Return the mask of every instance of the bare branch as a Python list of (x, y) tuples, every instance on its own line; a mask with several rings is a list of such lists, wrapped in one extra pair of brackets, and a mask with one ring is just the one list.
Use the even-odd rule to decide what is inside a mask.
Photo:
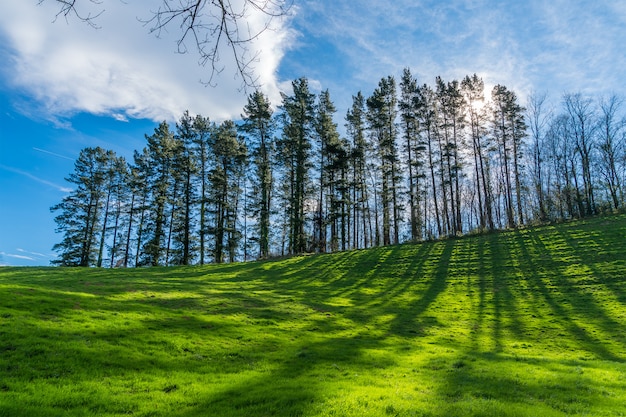
[[(237, 69), (236, 74), (241, 77), (243, 87), (258, 88), (258, 78), (255, 74), (253, 64), (258, 61), (259, 51), (251, 55), (249, 45), (271, 27), (272, 20), (286, 15), (291, 7), (291, 0), (244, 0), (240, 8), (236, 9), (230, 0), (163, 0), (162, 6), (157, 10), (152, 12), (152, 17), (143, 23), (150, 26), (150, 32), (158, 35), (175, 21), (182, 32), (177, 42), (178, 53), (188, 53), (187, 41), (193, 42), (199, 57), (199, 65), (211, 67), (211, 74), (206, 84), (213, 85), (214, 77), (223, 71), (224, 67), (220, 63), (220, 48), (223, 43), (231, 50)], [(253, 12), (262, 13), (266, 20), (261, 28), (253, 29), (247, 20)]]
[[(236, 67), (235, 77), (241, 77), (243, 89), (252, 88), (257, 90), (259, 79), (254, 70), (254, 64), (259, 61), (260, 50), (250, 54), (251, 44), (270, 28), (274, 19), (286, 16), (292, 7), (293, 0), (241, 0), (241, 4), (235, 7), (232, 0), (163, 0), (157, 11), (150, 11), (151, 15), (148, 19), (140, 20), (155, 36), (160, 37), (162, 33), (173, 26), (181, 32), (177, 42), (177, 52), (182, 54), (190, 52), (187, 43), (195, 45), (199, 65), (210, 67), (210, 78), (202, 83), (213, 85), (215, 76), (223, 72), (225, 68), (220, 62), (220, 51), (225, 46), (231, 51)], [(94, 20), (104, 12), (104, 9), (95, 15), (83, 13), (77, 9), (78, 0), (55, 0), (61, 5), (56, 17), (63, 16), (67, 19), (70, 14), (96, 28)], [(263, 16), (264, 22), (260, 28), (255, 28), (250, 23), (250, 17), (259, 13)], [(102, 4), (105, 0), (88, 0), (95, 4)], [(46, 0), (39, 0), (40, 5)]]
[[(105, 10), (103, 9), (95, 14), (95, 15), (89, 12), (85, 14), (78, 10), (76, 6), (77, 0), (56, 0), (56, 2), (60, 4), (60, 8), (59, 12), (55, 16), (54, 22), (61, 16), (63, 16), (67, 22), (69, 16), (73, 15), (80, 20), (86, 23), (90, 26), (96, 29), (101, 28), (94, 22)], [(102, 0), (89, 0), (91, 3), (99, 5), (102, 4)], [(37, 5), (41, 5), (45, 0), (39, 0)]]

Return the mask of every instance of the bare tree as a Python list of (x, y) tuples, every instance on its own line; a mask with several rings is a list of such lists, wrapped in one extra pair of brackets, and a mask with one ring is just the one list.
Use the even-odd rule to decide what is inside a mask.
[(625, 150), (624, 146), (626, 138), (626, 119), (619, 115), (623, 101), (615, 95), (601, 100), (600, 105), (601, 113), (599, 119), (599, 142), (598, 146), (600, 157), (598, 162), (599, 166), (599, 170), (603, 177), (605, 186), (607, 187), (610, 194), (612, 208), (619, 209), (623, 202), (623, 186), (620, 173), (620, 154), (624, 154)]
[(598, 126), (597, 121), (597, 113), (592, 99), (585, 97), (578, 92), (577, 94), (565, 94), (563, 100), (566, 113), (569, 118), (570, 128), (575, 147), (580, 159), (584, 189), (585, 215), (591, 215), (596, 214), (592, 165)]
[(545, 169), (544, 162), (546, 159), (545, 150), (546, 143), (545, 136), (552, 114), (551, 110), (546, 108), (546, 93), (540, 94), (532, 92), (528, 98), (526, 110), (526, 117), (528, 121), (528, 126), (530, 130), (530, 135), (531, 173), (533, 185), (535, 190), (538, 207), (540, 221), (545, 222), (547, 219), (547, 208), (546, 210), (544, 175)]
[[(257, 88), (260, 84), (253, 65), (258, 61), (260, 51), (252, 51), (249, 46), (265, 32), (271, 29), (273, 20), (287, 16), (294, 0), (162, 0), (161, 5), (155, 11), (151, 10), (148, 18), (139, 20), (157, 37), (168, 28), (174, 27), (180, 31), (177, 42), (177, 53), (189, 53), (189, 43), (199, 56), (199, 66), (210, 66), (210, 75), (207, 84), (214, 85), (214, 78), (226, 68), (221, 63), (221, 52), (225, 48), (230, 51), (235, 62), (236, 74), (242, 78), (242, 88), (250, 87)], [(104, 11), (105, 0), (55, 0), (60, 8), (55, 17), (68, 19), (73, 16), (97, 29), (97, 19)], [(263, 23), (259, 26), (252, 23), (252, 15), (261, 15)], [(96, 4), (100, 10), (92, 12), (86, 3)], [(47, 0), (39, 0), (40, 5)]]

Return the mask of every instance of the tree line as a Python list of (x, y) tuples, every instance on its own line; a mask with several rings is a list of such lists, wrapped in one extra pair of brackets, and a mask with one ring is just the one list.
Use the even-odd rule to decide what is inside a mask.
[(293, 93), (282, 95), (282, 103), (274, 110), (266, 96), (258, 91), (250, 94), (239, 121), (211, 122), (208, 117), (184, 113), (174, 126), (162, 121), (146, 139), (146, 146), (129, 160), (99, 147), (82, 149), (67, 180), (75, 187), (61, 202), (51, 208), (63, 239), (52, 248), (60, 254), (53, 263), (68, 266), (117, 267), (202, 264), (242, 261), (313, 252), (328, 252), (419, 241), (593, 215), (624, 208), (624, 183), (626, 172), (626, 124), (620, 98), (595, 99), (578, 94), (565, 94), (559, 108), (549, 108), (546, 96), (532, 94), (523, 107), (514, 91), (500, 84), (487, 93), (483, 80), (476, 75), (448, 82), (437, 76), (434, 85), (420, 84), (407, 68), (398, 82), (393, 76), (383, 77), (368, 98), (358, 91), (344, 118), (345, 135), (339, 134), (335, 106), (327, 90), (314, 95), (305, 77), (292, 81)]

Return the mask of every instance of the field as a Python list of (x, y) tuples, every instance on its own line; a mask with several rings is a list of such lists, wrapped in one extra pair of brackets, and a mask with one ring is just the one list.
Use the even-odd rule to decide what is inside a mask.
[(136, 269), (0, 268), (0, 416), (328, 416), (626, 416), (626, 215), (419, 244), (224, 266)]

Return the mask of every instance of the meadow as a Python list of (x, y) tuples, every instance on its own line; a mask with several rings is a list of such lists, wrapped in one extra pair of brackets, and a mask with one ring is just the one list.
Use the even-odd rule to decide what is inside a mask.
[(626, 416), (626, 215), (617, 215), (567, 223), (424, 243), (240, 264), (136, 269), (0, 268), (0, 416), (299, 416)]

